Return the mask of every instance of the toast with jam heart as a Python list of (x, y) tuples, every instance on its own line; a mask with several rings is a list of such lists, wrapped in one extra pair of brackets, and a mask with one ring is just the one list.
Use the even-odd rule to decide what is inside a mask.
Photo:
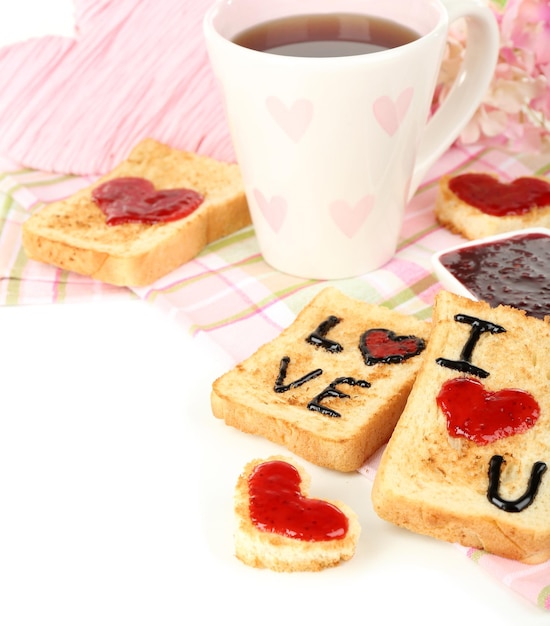
[(375, 510), (382, 519), (415, 532), (527, 563), (538, 563), (550, 559), (550, 472), (546, 471), (550, 456), (550, 320), (540, 320), (508, 306), (490, 307), (487, 303), (477, 302), (441, 291), (436, 297), (429, 345), (406, 407), (384, 452), (374, 480), (372, 498)]
[(150, 284), (193, 258), (208, 244), (250, 224), (250, 216), (239, 169), (236, 164), (222, 162), (203, 156), (175, 149), (152, 139), (145, 139), (133, 148), (126, 160), (92, 185), (63, 200), (51, 203), (33, 214), (23, 225), (23, 246), (29, 258), (119, 286), (142, 286)]
[(302, 466), (283, 456), (275, 456), (249, 462), (238, 479), (235, 491), (234, 502), (236, 525), (234, 536), (236, 557), (251, 567), (268, 568), (278, 572), (319, 571), (339, 564), (350, 559), (354, 556), (361, 529), (357, 516), (351, 508), (342, 502), (309, 497), (310, 476)]
[(430, 323), (398, 312), (349, 297), (334, 287), (327, 287), (315, 296), (302, 310), (292, 324), (273, 340), (259, 348), (253, 355), (214, 381), (211, 396), (212, 413), (234, 428), (257, 435), (284, 446), (290, 451), (317, 465), (345, 472), (356, 470), (381, 446), (388, 440), (402, 411), (422, 360), (430, 328)]
[(530, 176), (520, 177), (508, 182), (500, 181), (494, 173), (470, 172), (459, 175), (447, 175), (440, 178), (435, 207), (435, 217), (440, 224), (452, 232), (471, 240), (531, 227), (550, 227), (550, 180), (543, 177)]

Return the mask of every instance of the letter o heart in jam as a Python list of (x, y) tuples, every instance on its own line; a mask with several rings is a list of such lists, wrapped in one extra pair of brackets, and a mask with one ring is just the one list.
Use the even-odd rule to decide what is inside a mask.
[(485, 445), (500, 439), (525, 432), (534, 426), (540, 414), (540, 407), (532, 395), (523, 390), (506, 388), (496, 391), (487, 391), (479, 380), (465, 377), (447, 380), (442, 386), (437, 398), (437, 403), (447, 419), (447, 429), (451, 437), (462, 437), (479, 445)]
[(399, 336), (391, 330), (380, 328), (376, 328), (367, 331), (361, 335), (359, 346), (365, 362), (368, 365), (373, 365), (377, 363), (399, 363), (407, 359), (415, 356), (421, 353), (425, 347), (425, 343), (423, 339), (413, 335)]
[(156, 190), (153, 184), (148, 180), (137, 177), (121, 177), (109, 180), (95, 188), (92, 193), (92, 198), (106, 216), (106, 220), (109, 225), (117, 225), (125, 223), (142, 223), (151, 224), (174, 221), (189, 216), (204, 200), (202, 195), (193, 190), (182, 188), (178, 189)]
[(550, 183), (534, 177), (520, 177), (509, 183), (504, 183), (489, 174), (475, 173), (468, 173), (450, 179), (448, 188), (463, 201), (487, 214), (499, 217), (513, 215), (521, 215), (529, 212), (536, 208), (550, 206)]
[(251, 474), (248, 481), (251, 520), (258, 529), (303, 541), (324, 541), (344, 538), (348, 530), (348, 518), (340, 509), (326, 501), (308, 498), (302, 494), (300, 488), (301, 478), (296, 468), (285, 461), (275, 460), (260, 463)]

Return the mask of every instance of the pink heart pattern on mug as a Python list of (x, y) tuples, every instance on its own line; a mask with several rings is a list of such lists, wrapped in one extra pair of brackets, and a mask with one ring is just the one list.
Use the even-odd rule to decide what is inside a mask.
[(411, 103), (414, 91), (413, 87), (409, 87), (402, 92), (395, 101), (388, 96), (382, 96), (377, 99), (373, 106), (373, 110), (375, 117), (382, 128), (389, 136), (393, 136), (399, 128), (408, 110)]
[(286, 217), (287, 209), (287, 202), (282, 196), (274, 196), (269, 201), (259, 189), (254, 189), (254, 196), (262, 214), (275, 233), (278, 233), (282, 226)]
[(285, 105), (277, 96), (271, 96), (266, 99), (266, 105), (269, 112), (278, 125), (288, 136), (293, 141), (297, 143), (299, 142), (307, 130), (313, 117), (313, 103), (305, 99), (299, 99), (289, 106)]
[(368, 195), (359, 200), (354, 206), (344, 200), (337, 200), (331, 203), (329, 208), (330, 214), (334, 222), (342, 232), (344, 234), (351, 239), (365, 222), (370, 214), (374, 206), (374, 196)]

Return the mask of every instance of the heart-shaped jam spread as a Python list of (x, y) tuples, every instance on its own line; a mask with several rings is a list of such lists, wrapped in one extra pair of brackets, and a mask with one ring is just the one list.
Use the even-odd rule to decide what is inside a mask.
[(178, 220), (188, 216), (205, 200), (202, 195), (193, 190), (180, 188), (174, 189), (156, 190), (153, 184), (148, 180), (137, 177), (122, 177), (109, 180), (95, 188), (92, 193), (93, 199), (106, 216), (106, 220), (109, 225), (117, 225), (125, 223), (140, 223), (153, 224)]
[(540, 407), (532, 395), (522, 390), (507, 388), (496, 391), (487, 391), (479, 380), (465, 377), (448, 380), (444, 383), (437, 397), (437, 402), (447, 419), (447, 429), (451, 437), (462, 437), (480, 445), (485, 445), (500, 439), (525, 432), (534, 426), (540, 414)]
[(301, 478), (296, 468), (285, 461), (271, 460), (262, 463), (255, 467), (248, 480), (251, 520), (256, 527), (263, 531), (282, 535), (304, 541), (322, 541), (340, 539), (346, 535), (348, 528), (348, 519), (340, 509), (326, 501), (307, 498), (300, 491)]
[(401, 336), (396, 335), (393, 331), (385, 329), (371, 329), (362, 334), (359, 346), (366, 364), (371, 365), (378, 363), (399, 363), (405, 360), (421, 353), (425, 347), (425, 343), (423, 339), (413, 335)]
[(525, 214), (536, 208), (550, 206), (550, 183), (538, 178), (528, 177), (518, 178), (509, 183), (503, 183), (488, 174), (478, 173), (468, 173), (449, 179), (449, 189), (463, 201), (487, 214), (499, 217)]

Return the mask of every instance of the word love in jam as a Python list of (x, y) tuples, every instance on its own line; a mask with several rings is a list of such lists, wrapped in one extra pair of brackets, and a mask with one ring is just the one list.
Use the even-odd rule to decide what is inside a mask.
[[(375, 328), (365, 331), (359, 338), (358, 347), (362, 355), (365, 365), (372, 366), (379, 363), (392, 364), (398, 364), (421, 353), (425, 347), (424, 339), (413, 335), (399, 336), (391, 330), (383, 328)], [(344, 385), (365, 388), (372, 386), (370, 382), (350, 376), (341, 376), (336, 378), (316, 395), (307, 404), (307, 408), (332, 418), (340, 418), (341, 414), (334, 409), (322, 403), (329, 398), (345, 399), (351, 397), (339, 387)], [(344, 348), (340, 343), (333, 340), (327, 336), (332, 329), (342, 321), (337, 316), (328, 316), (306, 339), (308, 344), (334, 354), (342, 352)], [(311, 370), (306, 374), (290, 382), (286, 381), (290, 357), (284, 355), (280, 362), (278, 375), (274, 387), (275, 393), (284, 393), (301, 386), (322, 375), (324, 371), (319, 368)]]
[[(540, 415), (540, 406), (530, 393), (519, 389), (501, 389), (497, 391), (486, 390), (481, 381), (489, 377), (490, 372), (472, 363), (475, 349), (482, 335), (487, 333), (491, 336), (506, 332), (505, 328), (489, 321), (458, 313), (454, 319), (456, 323), (469, 325), (471, 329), (467, 340), (457, 360), (440, 357), (435, 361), (438, 365), (468, 375), (447, 380), (442, 386), (436, 400), (447, 421), (447, 429), (450, 437), (462, 437), (478, 445), (483, 446), (510, 436), (524, 433), (535, 425)], [(517, 500), (506, 500), (499, 495), (501, 473), (504, 457), (495, 454), (490, 460), (488, 473), (489, 481), (487, 496), (490, 502), (506, 512), (520, 512), (532, 504), (537, 494), (543, 475), (547, 468), (546, 464), (539, 461), (533, 465), (526, 491)]]

